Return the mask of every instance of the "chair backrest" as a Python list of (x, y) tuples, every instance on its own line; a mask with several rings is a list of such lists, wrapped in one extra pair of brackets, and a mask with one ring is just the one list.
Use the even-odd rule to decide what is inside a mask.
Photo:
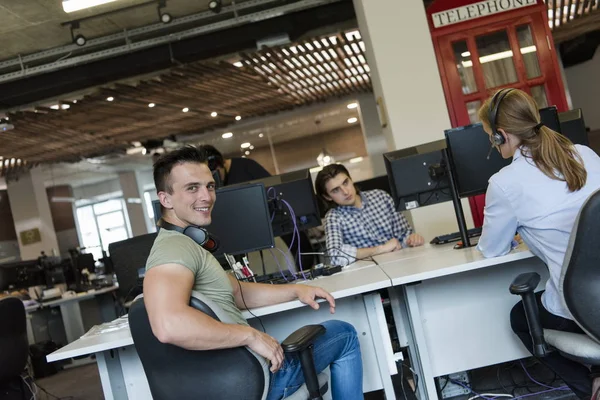
[[(151, 392), (154, 400), (217, 399), (231, 399), (260, 400), (265, 399), (268, 388), (269, 373), (266, 367), (256, 355), (244, 347), (205, 351), (191, 351), (169, 344), (162, 343), (153, 335), (143, 297), (134, 302), (129, 311), (129, 323), (135, 346), (145, 371)], [(220, 308), (194, 291), (189, 305), (217, 320), (222, 321)]]
[(138, 283), (138, 272), (141, 268), (145, 268), (147, 260), (157, 235), (157, 233), (152, 233), (135, 237), (122, 241), (116, 242), (109, 244), (109, 253), (117, 279), (119, 284), (119, 288), (117, 292), (120, 299), (125, 302), (133, 298), (142, 292), (142, 287)]
[(20, 299), (13, 297), (0, 298), (0, 383), (19, 376), (23, 371), (26, 365), (28, 354), (28, 343), (26, 327), (26, 314), (24, 305)]
[(565, 257), (561, 276), (560, 287), (567, 307), (577, 324), (592, 338), (600, 343), (600, 189), (591, 195), (583, 205), (575, 222)]

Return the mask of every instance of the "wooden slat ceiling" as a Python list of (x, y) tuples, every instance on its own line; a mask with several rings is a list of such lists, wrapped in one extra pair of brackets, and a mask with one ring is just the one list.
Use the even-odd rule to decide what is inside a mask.
[(549, 24), (553, 31), (554, 42), (559, 43), (565, 41), (594, 30), (600, 29), (600, 0), (547, 0)]
[[(178, 67), (156, 77), (133, 85), (118, 84), (99, 89), (79, 100), (63, 100), (51, 108), (38, 106), (34, 109), (9, 113), (9, 121), (15, 129), (0, 133), (0, 176), (12, 176), (19, 170), (38, 163), (73, 162), (131, 148), (133, 143), (197, 133), (234, 123), (236, 116), (246, 118), (269, 114), (328, 99), (372, 90), (369, 72), (364, 53), (364, 45), (357, 31), (309, 39), (303, 42), (242, 55), (243, 65), (238, 67), (226, 62), (199, 62)], [(317, 56), (317, 42), (323, 47)]]

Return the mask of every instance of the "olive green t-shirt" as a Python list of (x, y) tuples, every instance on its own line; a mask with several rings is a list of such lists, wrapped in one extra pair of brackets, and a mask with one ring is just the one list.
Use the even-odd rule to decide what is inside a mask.
[(174, 231), (160, 229), (152, 248), (146, 264), (146, 272), (154, 267), (166, 264), (179, 264), (189, 269), (194, 275), (195, 280), (193, 290), (200, 292), (218, 305), (238, 324), (249, 325), (234, 302), (233, 290), (230, 281), (226, 273), (213, 255), (184, 234)]

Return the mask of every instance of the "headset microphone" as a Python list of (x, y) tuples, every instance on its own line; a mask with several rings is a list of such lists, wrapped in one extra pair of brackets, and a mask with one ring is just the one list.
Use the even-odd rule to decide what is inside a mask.
[(486, 159), (489, 160), (493, 149), (494, 149), (495, 145), (493, 143), (490, 147), (490, 149), (487, 155)]

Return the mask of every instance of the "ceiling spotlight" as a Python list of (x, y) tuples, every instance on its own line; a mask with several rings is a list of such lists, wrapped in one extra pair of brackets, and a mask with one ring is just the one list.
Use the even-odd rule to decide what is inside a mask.
[(350, 102), (347, 106), (348, 109), (356, 109), (358, 106), (359, 105), (355, 102), (351, 103)]
[(222, 7), (222, 3), (221, 0), (211, 0), (208, 4), (208, 9), (215, 13), (220, 13)]
[(72, 101), (75, 105), (77, 102), (77, 100), (75, 99)]
[(263, 132), (262, 134), (261, 132), (258, 136), (259, 138), (263, 138), (264, 136)]
[(144, 147), (142, 150), (142, 154), (145, 155), (147, 154), (147, 149)]
[(233, 133), (231, 132), (227, 132), (222, 134), (222, 138), (227, 139), (231, 138), (233, 137)]
[(76, 35), (74, 39), (74, 43), (79, 46), (84, 46), (87, 42), (87, 40), (83, 35), (79, 34), (77, 35)]
[(242, 117), (238, 115), (238, 116), (235, 117), (236, 122), (237, 121), (239, 121), (243, 118)]
[(249, 148), (250, 150), (254, 150), (254, 146), (252, 144)]
[(240, 61), (235, 62), (233, 64), (234, 66), (239, 68), (243, 67), (243, 63)]
[(110, 96), (106, 98), (106, 101), (111, 102), (114, 100), (114, 97)]
[(243, 149), (249, 148), (251, 145), (251, 143), (247, 142), (243, 143), (239, 146)]
[(189, 112), (189, 108), (186, 107), (182, 109), (182, 112), (186, 113)]
[(218, 113), (217, 112), (212, 112), (210, 115), (212, 116), (210, 117), (214, 117), (213, 118), (218, 116)]
[(155, 103), (150, 103), (149, 102), (148, 107), (151, 108), (155, 107)]
[(160, 13), (160, 19), (162, 23), (167, 24), (171, 22), (172, 21), (172, 17), (170, 14), (166, 13), (162, 13), (161, 15)]
[(354, 117), (349, 118), (347, 121), (349, 124), (353, 124), (357, 122), (358, 120), (358, 118)]
[(250, 153), (250, 151), (245, 151), (245, 155), (249, 155)]

